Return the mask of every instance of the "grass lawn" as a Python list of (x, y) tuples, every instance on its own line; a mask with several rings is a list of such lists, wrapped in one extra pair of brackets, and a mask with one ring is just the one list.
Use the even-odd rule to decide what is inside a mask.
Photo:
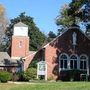
[(25, 83), (21, 84), (5, 83), (0, 83), (0, 90), (90, 90), (90, 82), (52, 82), (54, 83), (50, 82), (51, 83), (46, 82), (48, 83), (37, 83), (29, 84)]

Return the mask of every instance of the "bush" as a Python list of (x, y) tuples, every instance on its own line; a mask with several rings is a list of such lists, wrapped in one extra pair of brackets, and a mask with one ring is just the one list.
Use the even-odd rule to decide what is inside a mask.
[(10, 73), (6, 71), (1, 71), (0, 74), (0, 81), (2, 82), (6, 82), (12, 79), (12, 77), (11, 73)]
[(24, 72), (24, 76), (25, 80), (29, 81), (30, 80), (35, 80), (36, 78), (37, 73), (37, 69), (35, 68), (29, 68)]
[(22, 72), (18, 73), (19, 79), (19, 81), (24, 81), (35, 80), (36, 78), (37, 73), (37, 69), (32, 67), (33, 68), (29, 68), (24, 72)]
[(69, 71), (70, 81), (80, 81), (80, 71), (78, 70), (71, 70)]
[(80, 73), (82, 73), (78, 70), (69, 70), (67, 71), (61, 71), (60, 74), (60, 80), (65, 81), (80, 81)]
[(25, 76), (24, 72), (21, 72), (17, 73), (17, 74), (19, 78), (18, 81), (27, 81), (27, 80)]

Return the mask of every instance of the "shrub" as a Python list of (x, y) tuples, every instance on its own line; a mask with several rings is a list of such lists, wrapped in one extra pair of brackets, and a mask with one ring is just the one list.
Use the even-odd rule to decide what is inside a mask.
[(71, 70), (69, 71), (70, 81), (80, 81), (80, 71), (78, 70)]
[(78, 70), (69, 70), (67, 71), (61, 71), (60, 74), (60, 80), (65, 81), (80, 81), (80, 73), (82, 73)]
[(60, 71), (60, 74), (59, 79), (63, 81), (69, 81), (70, 80), (69, 71)]
[(1, 71), (0, 74), (0, 81), (2, 82), (6, 82), (10, 80), (11, 80), (12, 76), (11, 73), (10, 73), (6, 71)]
[(27, 77), (26, 79), (24, 72), (21, 72), (17, 73), (17, 74), (19, 78), (18, 81), (27, 81)]
[(33, 68), (29, 68), (24, 72), (22, 72), (18, 73), (19, 79), (19, 81), (27, 81), (36, 79), (37, 72), (36, 68), (35, 68), (31, 67)]
[(37, 68), (37, 64), (39, 60), (35, 58), (36, 59), (33, 59), (29, 66), (29, 68), (33, 68), (31, 67), (36, 68)]
[(37, 71), (37, 69), (35, 68), (28, 68), (24, 73), (24, 77), (26, 81), (27, 79), (27, 81), (36, 79)]

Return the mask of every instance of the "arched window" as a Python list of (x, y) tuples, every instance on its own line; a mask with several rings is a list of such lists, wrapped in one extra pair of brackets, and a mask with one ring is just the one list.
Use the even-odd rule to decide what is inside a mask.
[(78, 62), (77, 64), (78, 56), (75, 54), (74, 54), (70, 56), (70, 69), (77, 69), (77, 68)]
[(80, 69), (85, 70), (87, 69), (87, 63), (88, 59), (87, 55), (84, 54), (80, 56)]
[(68, 58), (68, 55), (64, 53), (60, 55), (59, 60), (59, 68), (62, 69), (67, 69), (67, 65), (68, 61), (67, 62)]

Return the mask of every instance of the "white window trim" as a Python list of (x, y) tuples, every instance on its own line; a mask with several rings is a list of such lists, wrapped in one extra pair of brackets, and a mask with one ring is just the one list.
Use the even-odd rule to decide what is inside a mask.
[[(77, 61), (77, 69), (79, 69), (80, 66), (80, 63), (79, 63), (79, 58), (77, 54), (72, 54), (70, 55), (70, 59), (69, 59), (69, 68), (70, 70), (73, 70), (70, 68), (70, 62), (72, 60), (74, 61), (76, 60)], [(72, 56), (74, 55), (75, 56), (77, 57), (77, 59), (71, 59)], [(74, 67), (74, 64), (73, 64), (73, 67)], [(73, 62), (74, 63), (74, 62)], [(74, 68), (73, 69), (74, 69)]]
[[(69, 64), (68, 66), (69, 61), (68, 63), (69, 58), (68, 54), (64, 53), (62, 53), (59, 57), (59, 72), (62, 70), (68, 70), (69, 68), (68, 69)], [(67, 68), (61, 68), (60, 64), (61, 62), (60, 63), (61, 59), (61, 56), (64, 55), (67, 57), (67, 58)], [(63, 58), (63, 62), (64, 60), (66, 60), (66, 59), (64, 59)], [(63, 67), (64, 66), (64, 62), (63, 63)]]
[[(88, 69), (88, 56), (86, 54), (82, 54), (81, 53), (80, 58), (83, 56), (87, 57), (86, 58), (86, 60), (85, 59), (83, 60), (80, 59), (80, 61), (86, 61), (86, 65), (86, 69), (79, 69), (85, 71)], [(84, 66), (83, 65), (83, 67), (84, 67)]]
[[(60, 56), (59, 56), (59, 73), (61, 70), (74, 70), (70, 68), (70, 60), (72, 60), (72, 59), (70, 59), (71, 56), (74, 55), (77, 57), (77, 70), (83, 70), (83, 71), (87, 71), (87, 73), (89, 73), (89, 66), (88, 66), (88, 56), (86, 54), (81, 54), (79, 57), (77, 54), (71, 54), (70, 56), (67, 54), (65, 53), (60, 54)], [(67, 58), (67, 68), (62, 68), (60, 67), (60, 60), (61, 60), (61, 57), (62, 55), (66, 55)], [(87, 65), (86, 67), (88, 67), (86, 69), (80, 69), (80, 62), (81, 61), (80, 58), (81, 56), (85, 56), (86, 57), (86, 60), (87, 62), (86, 63), (87, 63), (86, 65)], [(66, 60), (66, 59), (63, 59)], [(64, 63), (64, 62), (63, 63)], [(64, 64), (63, 65), (64, 65)]]

